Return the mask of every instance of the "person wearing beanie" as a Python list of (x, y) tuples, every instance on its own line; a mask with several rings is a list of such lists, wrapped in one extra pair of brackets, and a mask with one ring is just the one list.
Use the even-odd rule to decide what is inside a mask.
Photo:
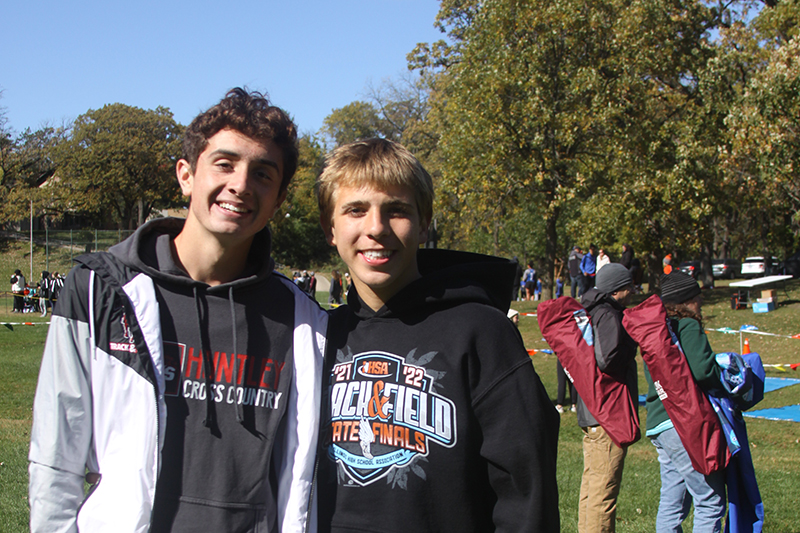
[[(725, 471), (721, 470), (706, 476), (694, 470), (689, 457), (659, 397), (651, 376), (645, 364), (645, 376), (648, 383), (646, 436), (650, 438), (658, 453), (662, 486), (656, 525), (656, 533), (681, 531), (681, 523), (687, 518), (690, 508), (694, 504), (694, 531), (719, 532), (726, 512)], [(706, 392), (720, 387), (720, 370), (703, 328), (701, 289), (692, 277), (677, 269), (661, 277), (661, 298), (665, 306), (672, 330), (676, 335), (687, 360), (693, 377), (702, 391)]]
[[(596, 273), (596, 287), (589, 289), (581, 296), (581, 303), (591, 318), (593, 329), (596, 362), (599, 370), (612, 376), (626, 384), (635, 405), (638, 405), (638, 382), (635, 358), (638, 347), (622, 326), (623, 311), (629, 304), (635, 289), (630, 271), (619, 263), (609, 263)], [(623, 469), (627, 448), (621, 448), (615, 444), (589, 411), (582, 399), (578, 396), (577, 409), (578, 424), (583, 430), (584, 467), (579, 498), (579, 533), (615, 532), (616, 514), (616, 501), (620, 490)]]
[(519, 312), (513, 309), (509, 309), (507, 313), (507, 316), (509, 320), (513, 323), (515, 327), (519, 327)]

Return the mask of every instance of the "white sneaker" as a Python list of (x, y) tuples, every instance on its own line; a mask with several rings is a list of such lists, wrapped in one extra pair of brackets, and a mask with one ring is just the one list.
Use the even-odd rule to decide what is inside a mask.
[(573, 404), (571, 407), (571, 412), (576, 412), (576, 406)]
[(564, 412), (564, 408), (560, 405), (556, 405), (556, 409), (559, 414), (563, 414)]

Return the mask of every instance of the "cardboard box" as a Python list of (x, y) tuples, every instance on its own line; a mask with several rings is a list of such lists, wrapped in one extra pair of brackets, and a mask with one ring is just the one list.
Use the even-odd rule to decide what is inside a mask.
[(764, 303), (757, 302), (752, 305), (753, 313), (764, 313), (775, 310), (775, 306), (774, 302)]
[(776, 298), (776, 290), (772, 289), (773, 290), (762, 290), (761, 293), (761, 298), (772, 298), (774, 301)]

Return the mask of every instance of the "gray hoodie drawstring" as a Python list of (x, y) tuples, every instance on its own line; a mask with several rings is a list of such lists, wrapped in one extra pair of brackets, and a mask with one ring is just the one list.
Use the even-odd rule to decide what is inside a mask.
[(203, 333), (201, 318), (201, 306), (197, 286), (193, 285), (193, 291), (196, 307), (196, 314), (198, 325), (198, 331), (200, 335), (201, 350), (202, 352), (206, 391), (206, 416), (203, 423), (204, 427), (212, 427), (216, 426), (215, 413), (212, 396), (211, 388), (213, 373), (213, 366), (210, 352), (205, 343), (205, 336)]
[[(229, 289), (229, 298), (231, 317), (233, 344), (233, 350), (232, 352), (234, 360), (233, 371), (233, 375), (234, 387), (236, 387), (239, 374), (238, 367), (237, 338), (236, 316), (233, 295), (233, 285)], [(244, 420), (242, 402), (237, 401), (235, 402), (236, 414), (236, 421), (243, 425)]]

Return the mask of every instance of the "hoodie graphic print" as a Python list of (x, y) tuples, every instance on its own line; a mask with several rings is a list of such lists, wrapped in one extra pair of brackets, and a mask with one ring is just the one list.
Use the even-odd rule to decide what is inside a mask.
[(431, 361), (437, 354), (429, 353), (417, 358), (413, 350), (404, 357), (382, 351), (367, 351), (350, 357), (338, 352), (340, 361), (332, 368), (330, 396), (331, 418), (331, 446), (329, 452), (339, 465), (350, 483), (367, 485), (387, 476), (394, 470), (407, 467), (419, 456), (427, 456), (431, 444), (451, 448), (457, 441), (457, 410), (454, 401), (436, 392), (436, 378), (421, 365)]
[(330, 312), (320, 435), (319, 490), (319, 532), (457, 531), (461, 533), (511, 530), (558, 531), (558, 516), (547, 513), (558, 506), (555, 476), (558, 417), (532, 366), (517, 331), (506, 316), (515, 269), (511, 262), (479, 255), (441, 250), (421, 250), (417, 257), (422, 277), (408, 284), (376, 312), (363, 303), (352, 286), (347, 305)]

